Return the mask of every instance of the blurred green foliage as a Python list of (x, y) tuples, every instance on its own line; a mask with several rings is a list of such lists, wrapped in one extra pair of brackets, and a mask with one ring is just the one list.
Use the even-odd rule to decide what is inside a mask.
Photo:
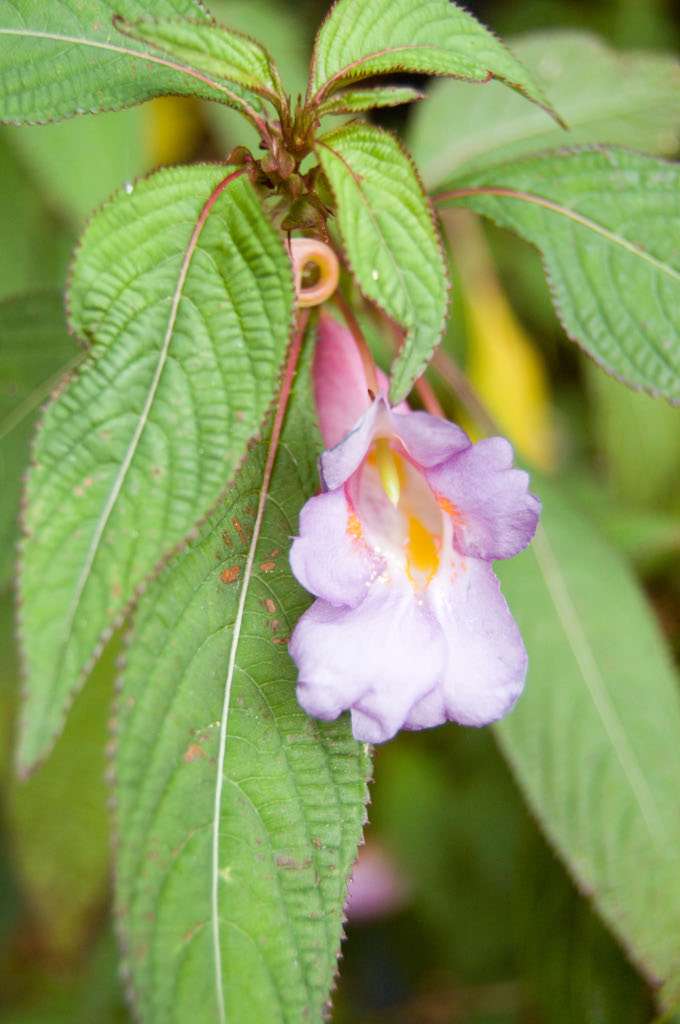
[[(653, 1019), (652, 994), (546, 846), (496, 750), (491, 734), (452, 728), (430, 734), (406, 735), (378, 752), (368, 843), (379, 843), (401, 871), (410, 889), (407, 905), (382, 921), (349, 925), (333, 1017), (335, 1024), (645, 1024)], [(127, 1021), (108, 906), (109, 840), (104, 783), (108, 710), (115, 672), (115, 645), (110, 647), (89, 688), (78, 698), (71, 721), (52, 758), (27, 785), (15, 780), (8, 755), (20, 691), (10, 591), (0, 594), (0, 1024), (122, 1024)], [(680, 629), (680, 412), (610, 381), (563, 342), (534, 250), (497, 229), (486, 232), (503, 288), (545, 362), (559, 434), (559, 466), (566, 491), (644, 578), (662, 624), (672, 641)], [(63, 287), (76, 235), (91, 210), (121, 184), (165, 162), (221, 157), (235, 145), (254, 142), (233, 112), (170, 100), (129, 111), (42, 128), (0, 130), (0, 299)], [(521, 4), (497, 1), (466, 5), (502, 35), (561, 26), (596, 31), (614, 46), (672, 50), (680, 36), (680, 22), (670, 0), (522, 0)], [(213, 0), (211, 8), (220, 19), (252, 34), (271, 48), (292, 91), (303, 91), (312, 34), (328, 5), (322, 0), (294, 4), (276, 0)], [(457, 288), (447, 345), (463, 359), (470, 344)], [(404, 111), (377, 114), (380, 123), (403, 127)], [(676, 1024), (672, 1014), (657, 1019), (656, 1024)]]

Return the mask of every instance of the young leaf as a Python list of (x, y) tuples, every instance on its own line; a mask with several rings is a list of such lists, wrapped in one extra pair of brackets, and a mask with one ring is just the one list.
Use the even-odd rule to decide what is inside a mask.
[(447, 176), (464, 168), (466, 172), (528, 153), (565, 145), (595, 142), (625, 145), (653, 153), (673, 155), (680, 144), (680, 65), (675, 58), (661, 54), (618, 53), (591, 33), (560, 30), (533, 33), (512, 41), (513, 51), (524, 64), (568, 123), (568, 136), (543, 111), (497, 83), (474, 91), (457, 82), (437, 82), (429, 92), (428, 102), (417, 110), (409, 124), (408, 143), (428, 187), (438, 186)]
[(186, 19), (153, 17), (131, 22), (116, 18), (116, 27), (134, 39), (145, 42), (214, 77), (227, 80), (269, 98), (277, 97), (281, 92), (280, 81), (271, 57), (259, 43), (244, 34), (215, 24)]
[(544, 502), (543, 525), (530, 549), (515, 559), (496, 565), (505, 594), (522, 631), (529, 655), (529, 673), (526, 690), (516, 709), (495, 730), (532, 809), (582, 889), (593, 897), (598, 909), (648, 978), (665, 982), (663, 997), (670, 999), (680, 991), (680, 938), (675, 923), (680, 915), (678, 790), (680, 786), (680, 710), (675, 673), (656, 624), (626, 565), (599, 538), (586, 519), (573, 512), (562, 490), (544, 485), (538, 488)]
[(70, 296), (72, 325), (77, 333), (96, 341), (87, 364), (47, 412), (36, 441), (26, 495), (24, 562), (21, 575), (22, 635), (27, 671), (27, 688), (18, 758), (22, 771), (46, 753), (60, 727), (71, 696), (89, 668), (104, 635), (120, 617), (142, 581), (216, 501), (242, 457), (275, 391), (289, 331), (294, 299), (291, 266), (280, 238), (265, 216), (252, 186), (243, 176), (235, 181), (224, 166), (195, 166), (162, 171), (113, 198), (91, 222), (75, 261)]
[(316, 153), (336, 197), (339, 229), (354, 274), (363, 292), (385, 310), (407, 333), (402, 349), (392, 365), (391, 399), (396, 402), (404, 398), (427, 363), (443, 332), (447, 307), (448, 280), (439, 237), (429, 204), (410, 160), (392, 135), (369, 125), (353, 123), (319, 139)]
[(404, 104), (408, 104), (425, 98), (425, 94), (416, 89), (409, 87), (391, 86), (362, 89), (350, 89), (334, 95), (319, 105), (318, 116), (360, 113), (375, 108), (398, 106)]
[[(243, 90), (235, 84), (228, 86), (201, 71), (153, 53), (145, 44), (134, 43), (115, 28), (114, 15), (132, 22), (148, 14), (148, 5), (141, 0), (61, 0), (58, 4), (35, 0), (15, 0), (2, 5), (0, 16), (0, 121), (16, 124), (44, 122), (83, 113), (117, 109), (160, 95), (171, 94), (197, 95), (246, 110), (259, 102), (253, 97), (245, 98)], [(199, 0), (156, 0), (153, 12), (160, 17), (178, 15), (209, 18)]]
[(542, 252), (556, 308), (565, 329), (606, 371), (633, 386), (680, 403), (680, 347), (677, 342), (680, 325), (680, 253), (675, 242), (680, 225), (680, 169), (674, 164), (625, 150), (596, 148), (547, 153), (451, 179), (436, 201), (441, 205), (462, 204), (519, 233)]
[[(270, 455), (266, 442), (253, 447), (225, 503), (202, 528), (199, 538), (149, 589), (140, 602), (119, 700), (116, 769), (118, 852), (116, 900), (134, 1000), (146, 1024), (193, 1018), (199, 1005), (205, 1021), (294, 1022), (320, 1020), (335, 970), (347, 880), (361, 834), (369, 763), (366, 748), (352, 740), (347, 716), (325, 725), (307, 717), (295, 702), (295, 669), (286, 651), (286, 639), (309, 600), (289, 572), (288, 549), (301, 505), (318, 488), (316, 432), (306, 374), (300, 377), (288, 414), (269, 489), (265, 486)], [(257, 534), (260, 507), (265, 514)]]
[(61, 294), (46, 293), (6, 301), (0, 304), (0, 480), (0, 588), (8, 581), (15, 560), (21, 485), (22, 477), (29, 463), (29, 443), (39, 409), (76, 353), (76, 347), (67, 332)]
[(541, 91), (526, 70), (494, 36), (472, 16), (449, 0), (337, 0), (319, 31), (313, 53), (309, 93), (319, 100), (351, 82), (375, 75), (402, 71), (455, 77), (474, 82), (486, 82), (495, 77), (551, 111)]

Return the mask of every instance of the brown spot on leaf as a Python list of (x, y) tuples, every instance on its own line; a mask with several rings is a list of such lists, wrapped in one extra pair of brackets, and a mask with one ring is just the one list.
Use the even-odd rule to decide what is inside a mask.
[(184, 763), (191, 763), (201, 758), (207, 757), (203, 748), (199, 744), (193, 743), (187, 748), (183, 756)]
[(260, 564), (260, 570), (264, 573), (268, 573), (273, 572), (276, 568), (276, 563), (273, 561), (266, 561)]
[(246, 545), (248, 540), (245, 532), (239, 520), (235, 516), (232, 519), (232, 524), (240, 539), (243, 544)]
[(237, 565), (224, 569), (220, 574), (220, 579), (226, 584), (234, 583), (238, 578), (240, 574), (240, 567)]
[(276, 611), (276, 604), (273, 599), (267, 597), (262, 603), (266, 611), (270, 614), (274, 614)]
[(302, 870), (311, 866), (311, 859), (307, 858), (301, 861), (286, 855), (276, 855), (275, 862), (278, 867), (287, 870)]

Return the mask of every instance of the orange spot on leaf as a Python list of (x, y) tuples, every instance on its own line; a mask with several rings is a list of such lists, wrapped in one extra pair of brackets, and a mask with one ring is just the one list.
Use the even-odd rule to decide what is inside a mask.
[(234, 583), (240, 575), (240, 566), (233, 566), (225, 569), (220, 574), (220, 579), (226, 584)]
[(266, 561), (260, 564), (260, 570), (264, 573), (269, 573), (273, 572), (276, 568), (276, 563), (273, 561)]
[(207, 757), (203, 748), (197, 744), (191, 744), (184, 753), (183, 757), (184, 763), (191, 763), (201, 758)]

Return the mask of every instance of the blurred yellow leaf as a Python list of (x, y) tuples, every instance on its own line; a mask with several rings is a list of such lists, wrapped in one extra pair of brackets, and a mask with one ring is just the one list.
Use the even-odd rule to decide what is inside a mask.
[(523, 457), (537, 468), (548, 470), (554, 467), (556, 460), (556, 447), (548, 378), (542, 355), (517, 318), (499, 283), (480, 228), (471, 214), (447, 218), (462, 284), (465, 316), (469, 341), (467, 371), (471, 382), (495, 419)]
[(146, 123), (145, 137), (146, 161), (150, 167), (166, 166), (188, 161), (194, 156), (204, 130), (199, 101), (189, 97), (175, 97), (171, 96), (158, 98), (145, 105)]

